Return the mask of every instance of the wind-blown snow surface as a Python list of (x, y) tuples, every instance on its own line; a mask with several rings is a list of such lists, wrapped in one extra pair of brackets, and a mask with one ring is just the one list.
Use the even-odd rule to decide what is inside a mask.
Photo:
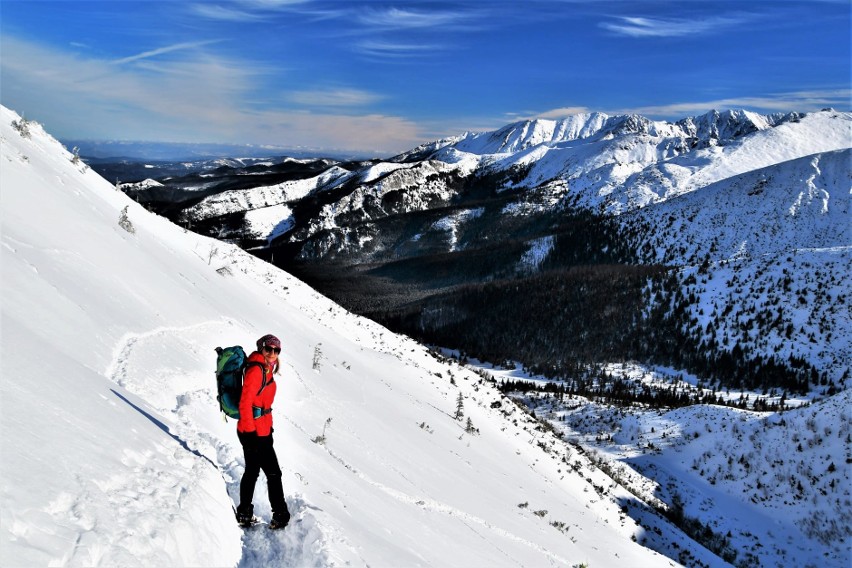
[[(183, 231), (140, 207), (80, 163), (34, 123), (26, 139), (9, 125), (19, 117), (3, 107), (0, 119), (2, 202), (2, 364), (0, 560), (4, 565), (179, 566), (191, 565), (566, 566), (586, 562), (593, 566), (666, 566), (674, 562), (631, 541), (642, 530), (621, 512), (615, 497), (599, 498), (581, 472), (568, 469), (562, 459), (588, 463), (548, 434), (535, 431), (523, 411), (490, 408), (500, 395), (476, 374), (437, 360), (419, 345), (346, 312), (286, 274), (232, 247)], [(237, 528), (231, 511), (243, 465), (233, 422), (223, 424), (214, 399), (213, 347), (238, 343), (247, 346), (267, 331), (280, 335), (285, 346), (274, 413), (276, 444), (294, 522), (284, 532), (272, 533), (261, 526), (245, 535)], [(453, 415), (459, 393), (477, 434), (469, 434)], [(670, 536), (699, 558), (713, 565), (719, 560), (676, 533)], [(270, 512), (262, 476), (255, 497), (256, 512), (267, 519)], [(134, 232), (118, 226), (124, 209)]]

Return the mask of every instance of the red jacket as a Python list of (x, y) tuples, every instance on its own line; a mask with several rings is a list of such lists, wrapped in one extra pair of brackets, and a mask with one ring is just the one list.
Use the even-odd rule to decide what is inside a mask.
[[(272, 429), (272, 413), (266, 413), (255, 420), (253, 407), (258, 407), (264, 409), (271, 409), (276, 392), (276, 384), (273, 379), (274, 369), (268, 366), (263, 355), (258, 352), (254, 352), (248, 357), (248, 362), (259, 362), (264, 368), (257, 365), (251, 365), (247, 368), (244, 379), (242, 392), (239, 405), (239, 412), (240, 416), (237, 426), (239, 432), (252, 432), (256, 431), (258, 436), (270, 436)], [(267, 384), (259, 395), (265, 369)]]

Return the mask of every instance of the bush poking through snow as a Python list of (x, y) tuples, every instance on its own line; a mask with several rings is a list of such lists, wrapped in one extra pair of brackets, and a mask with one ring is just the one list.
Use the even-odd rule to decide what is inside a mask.
[(119, 226), (131, 234), (135, 233), (135, 228), (132, 223), (129, 219), (128, 214), (128, 207), (130, 206), (125, 206), (122, 210), (118, 222)]
[(21, 135), (21, 137), (29, 139), (31, 135), (29, 129), (29, 125), (30, 121), (27, 121), (25, 118), (21, 117), (20, 120), (13, 120), (11, 123), (12, 127)]
[(319, 372), (321, 369), (322, 352), (321, 347), (321, 343), (315, 346), (314, 351), (312, 365), (313, 370)]
[(330, 424), (332, 419), (329, 417), (324, 424), (322, 434), (312, 439), (313, 442), (317, 444), (324, 445), (326, 441), (326, 431)]

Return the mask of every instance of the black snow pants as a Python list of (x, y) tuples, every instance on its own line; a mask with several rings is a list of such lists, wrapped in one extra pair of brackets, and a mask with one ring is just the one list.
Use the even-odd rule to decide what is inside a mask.
[(240, 510), (247, 510), (251, 505), (256, 484), (261, 469), (267, 478), (268, 494), (273, 514), (289, 516), (283, 490), (282, 474), (273, 445), (273, 439), (272, 435), (260, 437), (255, 434), (248, 435), (238, 432), (238, 436), (243, 447), (245, 459), (245, 470), (240, 483)]

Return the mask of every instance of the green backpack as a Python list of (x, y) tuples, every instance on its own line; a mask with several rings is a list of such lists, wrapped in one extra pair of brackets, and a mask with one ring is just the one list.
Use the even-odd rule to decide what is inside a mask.
[(250, 366), (257, 366), (261, 368), (263, 375), (261, 387), (257, 394), (259, 395), (268, 384), (265, 366), (255, 361), (248, 361), (245, 352), (240, 345), (226, 348), (216, 347), (217, 357), (216, 369), (217, 391), (217, 399), (222, 413), (229, 418), (239, 419), (239, 406), (245, 373)]

